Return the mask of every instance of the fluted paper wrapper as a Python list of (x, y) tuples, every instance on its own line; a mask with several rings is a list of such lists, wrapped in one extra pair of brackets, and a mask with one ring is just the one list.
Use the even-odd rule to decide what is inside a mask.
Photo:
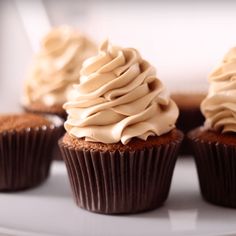
[(26, 189), (32, 187), (39, 185), (42, 181), (46, 179), (49, 173), (50, 166), (52, 159), (52, 155), (53, 147), (55, 143), (59, 136), (59, 127), (45, 127), (47, 126), (39, 128), (31, 128), (23, 130), (18, 132), (14, 131), (10, 132), (0, 133), (0, 191), (13, 191)]
[(61, 139), (59, 143), (67, 169), (75, 201), (79, 207), (95, 212), (108, 214), (129, 213), (133, 213), (153, 209), (163, 204), (168, 195), (179, 146), (179, 142), (173, 142), (168, 145), (155, 147), (148, 149), (135, 151), (113, 152), (104, 152), (88, 150), (73, 149), (64, 144)]
[(204, 199), (214, 204), (223, 206), (236, 208), (236, 145), (228, 145), (217, 142), (207, 142), (198, 138), (194, 138), (189, 136), (193, 149), (195, 158), (200, 186), (201, 192)]
[[(65, 122), (67, 115), (65, 111), (55, 113), (51, 112), (46, 112), (33, 110), (25, 106), (23, 106), (24, 111), (28, 113), (32, 113), (45, 116), (57, 116), (61, 118), (63, 122)], [(62, 161), (63, 159), (61, 155), (61, 152), (58, 145), (58, 140), (65, 134), (65, 130), (63, 125), (61, 125), (58, 132), (61, 132), (58, 135), (58, 139), (57, 139), (53, 148), (52, 157), (53, 160)]]

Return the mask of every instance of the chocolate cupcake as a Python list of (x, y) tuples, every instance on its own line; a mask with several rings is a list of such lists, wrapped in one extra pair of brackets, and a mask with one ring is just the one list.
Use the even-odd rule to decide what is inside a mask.
[(69, 115), (65, 124), (67, 132), (59, 142), (68, 173), (74, 197), (78, 206), (87, 210), (106, 214), (133, 213), (153, 209), (163, 204), (168, 195), (179, 146), (184, 135), (175, 128), (175, 122), (178, 116), (178, 109), (176, 105), (170, 98), (166, 89), (157, 77), (154, 69), (147, 61), (143, 60), (137, 50), (129, 48), (114, 47), (106, 41), (101, 46), (98, 55), (85, 61), (82, 68), (80, 84), (74, 87), (74, 97), (63, 106)]
[[(42, 114), (53, 114), (59, 116), (65, 120), (66, 118), (66, 113), (62, 106), (66, 101), (71, 91), (73, 84), (79, 82), (79, 74), (83, 61), (87, 58), (95, 54), (97, 51), (95, 44), (75, 30), (67, 26), (61, 26), (50, 31), (42, 41), (41, 49), (35, 58), (27, 80), (26, 79), (24, 90), (23, 104), (25, 111)], [(54, 150), (54, 159), (61, 160), (62, 158), (58, 146), (56, 146)], [(61, 136), (66, 132), (62, 126), (61, 131)]]
[(221, 65), (209, 76), (210, 86), (208, 95), (201, 105), (201, 109), (206, 119), (205, 125), (190, 132), (188, 136), (192, 144), (196, 162), (202, 196), (208, 201), (215, 204), (235, 208), (236, 206), (236, 156), (236, 92), (235, 88), (236, 80), (236, 48), (233, 48), (225, 57)]
[[(191, 130), (203, 124), (204, 120), (204, 116), (202, 114), (200, 109), (200, 105), (203, 100), (206, 96), (206, 94), (202, 92), (189, 93), (185, 92), (179, 93), (174, 93), (171, 97), (176, 103), (179, 109), (180, 113), (175, 126), (186, 134)], [(181, 145), (180, 152), (180, 154), (185, 155), (190, 155), (192, 152), (191, 147), (187, 138), (188, 137), (185, 137)]]
[(0, 115), (0, 191), (13, 191), (27, 189), (38, 185), (44, 181), (49, 175), (49, 170), (52, 159), (52, 151), (56, 141), (59, 137), (59, 127), (63, 124), (62, 119), (55, 116), (51, 116), (45, 117), (32, 114), (8, 114), (4, 115)]

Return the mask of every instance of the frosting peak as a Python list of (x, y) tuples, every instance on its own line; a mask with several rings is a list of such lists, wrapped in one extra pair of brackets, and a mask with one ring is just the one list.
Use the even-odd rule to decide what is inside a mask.
[(210, 86), (208, 95), (202, 103), (201, 108), (202, 112), (206, 118), (205, 126), (208, 128), (221, 131), (222, 132), (236, 132), (236, 48), (233, 48), (227, 53), (222, 62), (209, 76)]
[(75, 30), (67, 26), (61, 26), (50, 31), (42, 41), (41, 45), (41, 49), (35, 58), (27, 80), (25, 83), (24, 96), (23, 101), (26, 105), (35, 102), (39, 102), (49, 106), (57, 104), (62, 104), (67, 100), (67, 96), (70, 91), (73, 84), (79, 81), (79, 74), (83, 61), (96, 53), (96, 46), (88, 39)]
[(168, 92), (161, 82), (156, 77), (155, 69), (146, 61), (142, 59), (138, 51), (132, 48), (124, 48), (113, 46), (106, 40), (100, 47), (98, 55), (90, 58), (85, 61), (81, 70), (81, 83), (74, 86), (74, 97), (68, 102), (64, 106), (68, 114), (68, 118), (64, 125), (66, 129), (70, 134), (79, 138), (85, 137), (86, 140), (90, 141), (106, 143), (116, 143), (120, 141), (124, 144), (128, 143), (130, 139), (135, 137), (146, 140), (148, 136), (155, 135), (161, 135), (168, 132), (175, 127), (175, 123), (178, 116), (178, 109), (174, 102), (170, 99)]

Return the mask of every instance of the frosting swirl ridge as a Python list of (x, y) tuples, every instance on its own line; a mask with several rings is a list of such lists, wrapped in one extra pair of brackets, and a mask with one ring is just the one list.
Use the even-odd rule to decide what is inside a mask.
[(209, 78), (210, 86), (208, 95), (203, 101), (201, 105), (201, 110), (206, 118), (205, 127), (208, 128), (220, 131), (223, 133), (228, 132), (236, 132), (236, 47), (230, 50), (225, 56), (221, 64), (210, 74)]
[(73, 84), (79, 81), (79, 74), (83, 61), (89, 57), (95, 54), (97, 50), (95, 45), (89, 39), (82, 35), (74, 29), (67, 26), (61, 26), (50, 31), (42, 41), (40, 50), (34, 59), (28, 78), (25, 82), (23, 102), (26, 105), (35, 102), (42, 103), (49, 106), (57, 104), (63, 104), (67, 99), (68, 94)]
[(86, 60), (81, 70), (81, 83), (74, 86), (74, 97), (64, 105), (69, 117), (65, 123), (65, 128), (70, 134), (79, 138), (84, 137), (88, 141), (107, 143), (116, 143), (120, 141), (125, 144), (135, 137), (146, 140), (148, 136), (161, 135), (168, 132), (174, 128), (176, 120), (178, 116), (178, 109), (175, 103), (170, 99), (169, 94), (159, 79), (157, 79), (155, 70), (147, 61), (143, 60), (137, 50), (130, 48), (124, 48), (113, 46), (106, 40), (100, 47), (99, 54)]

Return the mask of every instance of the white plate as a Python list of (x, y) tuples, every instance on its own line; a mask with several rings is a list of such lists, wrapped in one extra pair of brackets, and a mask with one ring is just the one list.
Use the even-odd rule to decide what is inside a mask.
[(101, 215), (88, 212), (77, 207), (72, 198), (65, 167), (62, 163), (54, 162), (52, 170), (52, 174), (48, 181), (41, 186), (32, 190), (16, 193), (4, 193), (0, 194), (0, 235), (37, 236), (56, 236), (64, 235), (68, 236), (89, 235), (109, 236), (132, 235), (159, 235), (163, 236), (168, 235), (236, 235), (236, 210), (214, 206), (203, 201), (200, 195), (195, 167), (194, 163), (191, 158), (187, 158), (178, 160), (174, 175), (171, 190), (168, 200), (164, 206), (153, 211), (134, 215), (114, 216)]

